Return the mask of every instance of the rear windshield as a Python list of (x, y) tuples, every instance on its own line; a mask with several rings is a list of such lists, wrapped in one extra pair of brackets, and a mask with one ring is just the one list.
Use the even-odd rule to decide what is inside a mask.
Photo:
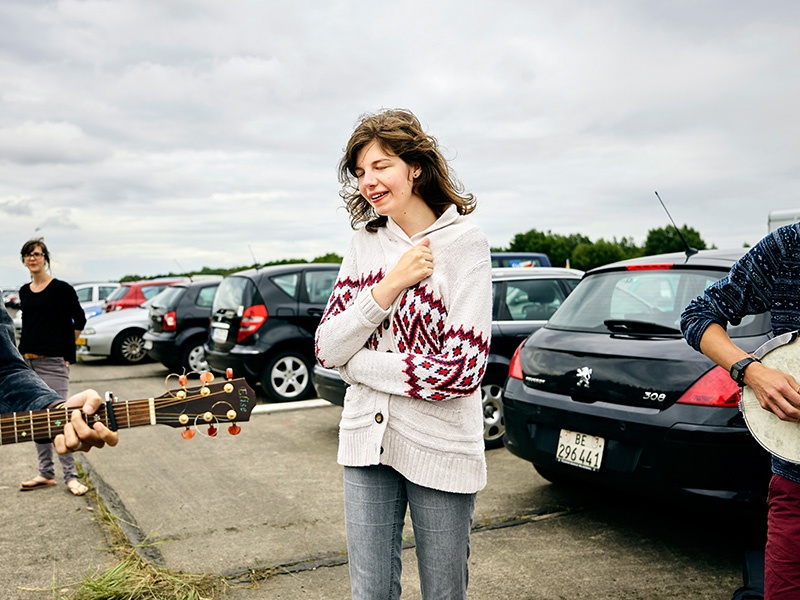
[[(641, 270), (608, 272), (586, 277), (549, 320), (548, 327), (566, 330), (590, 332), (609, 332), (609, 323), (645, 323), (663, 328), (663, 333), (672, 330), (678, 336), (681, 314), (687, 305), (696, 297), (702, 295), (705, 289), (724, 275), (718, 271), (669, 269), (665, 270)], [(727, 328), (732, 338), (763, 334), (769, 331), (769, 319), (764, 315), (753, 315), (744, 318), (739, 326)]]
[(122, 285), (114, 290), (107, 298), (109, 302), (121, 299), (125, 297), (129, 290), (130, 286)]
[(175, 304), (187, 288), (182, 287), (168, 287), (152, 298), (150, 306), (154, 307), (165, 308)]
[(244, 309), (252, 305), (253, 301), (253, 297), (256, 292), (255, 287), (251, 280), (245, 277), (229, 276), (222, 281), (217, 289), (212, 306), (212, 312), (216, 314), (219, 310), (226, 311), (232, 311), (236, 314), (241, 315)]

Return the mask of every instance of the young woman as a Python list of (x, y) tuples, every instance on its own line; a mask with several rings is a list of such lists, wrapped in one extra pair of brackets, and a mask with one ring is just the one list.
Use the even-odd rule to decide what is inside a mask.
[(480, 388), (489, 346), (491, 327), (491, 272), (488, 240), (465, 215), (475, 210), (475, 197), (462, 191), (438, 148), (436, 140), (425, 133), (416, 117), (406, 110), (389, 110), (361, 118), (348, 143), (339, 168), (342, 193), (355, 232), (316, 335), (316, 357), (325, 367), (337, 367), (349, 385), (341, 418), (338, 460), (344, 467), (344, 499), (352, 598), (399, 598), (403, 524), (408, 507), (414, 531), (422, 597), (439, 599), (466, 598), (470, 531), (476, 494), (486, 483)]
[[(20, 289), (20, 299), (22, 314), (22, 331), (19, 350), (30, 367), (63, 399), (67, 398), (69, 379), (69, 364), (75, 361), (75, 342), (86, 322), (86, 318), (73, 288), (67, 283), (54, 278), (49, 272), (51, 256), (42, 238), (25, 242), (21, 250), (21, 259), (30, 272), (31, 282)], [(20, 491), (28, 491), (56, 485), (52, 443), (36, 443), (39, 466), (39, 475), (20, 484)], [(88, 488), (79, 481), (73, 454), (59, 455), (65, 482), (71, 493), (78, 496), (85, 494)]]

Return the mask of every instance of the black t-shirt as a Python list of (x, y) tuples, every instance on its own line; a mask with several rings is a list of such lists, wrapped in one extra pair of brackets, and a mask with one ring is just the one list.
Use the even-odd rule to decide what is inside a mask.
[(33, 292), (28, 283), (20, 289), (20, 301), (22, 313), (22, 332), (19, 348), (20, 353), (32, 353), (47, 356), (62, 357), (71, 364), (76, 361), (75, 344), (75, 330), (82, 330), (86, 323), (86, 319), (74, 289), (67, 283), (54, 278), (41, 292)]

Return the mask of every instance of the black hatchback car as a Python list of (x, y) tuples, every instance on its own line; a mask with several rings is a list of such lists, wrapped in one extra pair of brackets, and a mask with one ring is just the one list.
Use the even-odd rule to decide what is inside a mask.
[(205, 358), (204, 344), (208, 338), (211, 308), (219, 280), (202, 280), (189, 283), (178, 283), (166, 288), (151, 300), (149, 307), (149, 322), (148, 331), (143, 334), (145, 352), (150, 357), (171, 369), (201, 372), (208, 370), (208, 364)]
[(265, 394), (275, 400), (283, 401), (304, 399), (313, 394), (314, 390), (311, 374), (314, 363), (314, 335), (335, 282), (340, 265), (329, 263), (298, 263), (253, 269), (229, 275), (220, 284), (213, 301), (210, 335), (205, 347), (207, 360), (212, 371), (224, 373), (228, 367), (253, 383), (260, 382)]
[[(531, 462), (541, 475), (552, 482), (584, 482), (679, 498), (703, 498), (746, 503), (763, 501), (770, 472), (768, 455), (752, 438), (738, 408), (740, 391), (727, 372), (687, 345), (678, 328), (682, 310), (709, 285), (724, 276), (745, 250), (714, 251), (692, 255), (668, 254), (620, 262), (591, 270), (545, 325), (522, 344), (513, 357), (503, 396), (506, 429), (505, 446), (514, 454)], [(744, 350), (753, 351), (772, 335), (767, 313), (746, 318), (728, 332)]]

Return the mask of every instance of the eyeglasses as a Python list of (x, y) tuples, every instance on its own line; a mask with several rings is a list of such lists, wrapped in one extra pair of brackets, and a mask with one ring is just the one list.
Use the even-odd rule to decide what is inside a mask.
[(27, 254), (26, 255), (25, 253), (24, 258), (28, 259), (29, 258), (41, 258), (45, 255), (44, 254), (40, 252), (32, 252)]

